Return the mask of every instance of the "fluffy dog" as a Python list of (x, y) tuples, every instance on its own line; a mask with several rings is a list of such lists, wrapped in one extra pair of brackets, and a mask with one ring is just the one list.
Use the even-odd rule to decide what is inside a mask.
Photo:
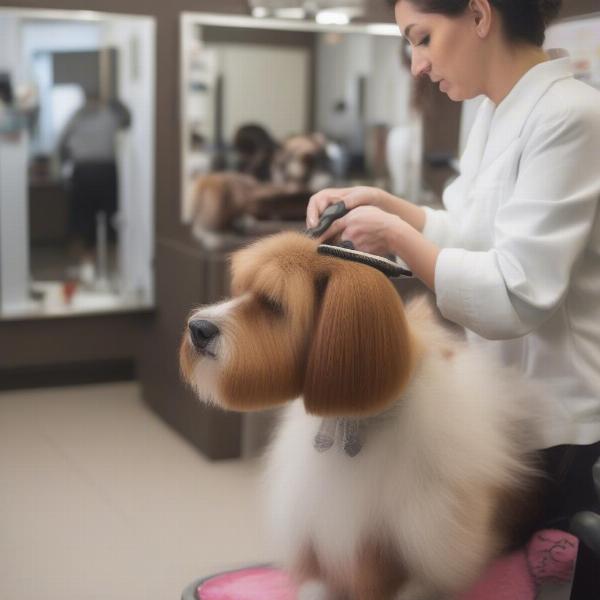
[(283, 562), (300, 585), (300, 598), (350, 598), (354, 600), (422, 599), (451, 596), (470, 586), (487, 564), (510, 544), (536, 477), (530, 458), (536, 440), (532, 433), (532, 390), (514, 374), (489, 362), (439, 326), (423, 301), (405, 308), (390, 281), (374, 268), (318, 254), (316, 242), (300, 234), (286, 233), (264, 239), (234, 254), (232, 265), (234, 299), (195, 310), (189, 318), (180, 353), (182, 372), (201, 398), (229, 410), (252, 411), (289, 403), (267, 456), (268, 513)]

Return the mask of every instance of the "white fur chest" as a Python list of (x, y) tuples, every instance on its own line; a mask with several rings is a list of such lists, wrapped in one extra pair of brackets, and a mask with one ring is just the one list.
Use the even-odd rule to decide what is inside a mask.
[(268, 513), (275, 539), (286, 561), (310, 543), (321, 559), (333, 568), (341, 569), (343, 565), (352, 565), (351, 558), (362, 544), (379, 534), (386, 521), (384, 513), (385, 500), (381, 495), (385, 482), (386, 465), (390, 457), (385, 455), (390, 451), (389, 437), (394, 424), (376, 423), (366, 430), (364, 439), (365, 445), (357, 456), (351, 457), (345, 453), (339, 443), (321, 453), (312, 446), (322, 419), (306, 415), (302, 402), (298, 401), (288, 408), (268, 456), (267, 472), (268, 484)]
[[(496, 540), (486, 528), (495, 505), (490, 490), (507, 489), (523, 475), (515, 438), (510, 445), (504, 432), (508, 422), (515, 426), (529, 402), (528, 389), (511, 383), (511, 395), (506, 387), (509, 377), (495, 380), (494, 373), (482, 362), (475, 372), (473, 357), (467, 353), (455, 357), (451, 366), (436, 358), (424, 361), (399, 404), (382, 419), (367, 428), (362, 451), (351, 459), (338, 444), (325, 452), (314, 450), (313, 441), (322, 419), (307, 415), (301, 401), (297, 401), (286, 410), (267, 458), (267, 513), (281, 561), (289, 565), (312, 546), (323, 566), (342, 574), (350, 573), (363, 543), (389, 543), (408, 571), (422, 581), (434, 582), (441, 589), (458, 589), (473, 576), (496, 550)], [(484, 524), (481, 528), (472, 526), (476, 521)]]

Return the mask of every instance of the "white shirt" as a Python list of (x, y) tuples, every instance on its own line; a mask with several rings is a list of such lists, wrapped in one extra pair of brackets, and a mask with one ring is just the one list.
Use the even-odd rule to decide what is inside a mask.
[(600, 440), (600, 185), (600, 92), (572, 77), (568, 57), (539, 64), (527, 72), (497, 107), (487, 98), (480, 108), (460, 163), (461, 175), (445, 190), (443, 201), (447, 210), (436, 211), (426, 208), (424, 235), (442, 248), (436, 264), (435, 285), (438, 306), (444, 316), (466, 328), (469, 339), (544, 386), (548, 401), (544, 421), (544, 447), (562, 444), (589, 444)]

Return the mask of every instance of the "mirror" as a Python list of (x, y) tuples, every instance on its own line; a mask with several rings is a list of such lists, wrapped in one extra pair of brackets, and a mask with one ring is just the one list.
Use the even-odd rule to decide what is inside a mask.
[(4, 8), (0, 10), (0, 319), (72, 315), (143, 309), (153, 306), (153, 245), (155, 78), (155, 21), (149, 17), (104, 14), (86, 11), (58, 11)]
[(206, 247), (215, 248), (235, 240), (235, 235), (266, 233), (286, 225), (302, 228), (306, 204), (311, 194), (327, 186), (376, 185), (418, 202), (425, 196), (421, 185), (422, 121), (414, 99), (413, 81), (403, 55), (405, 47), (397, 27), (393, 24), (323, 25), (302, 21), (185, 13), (181, 20), (181, 66), (182, 218)]

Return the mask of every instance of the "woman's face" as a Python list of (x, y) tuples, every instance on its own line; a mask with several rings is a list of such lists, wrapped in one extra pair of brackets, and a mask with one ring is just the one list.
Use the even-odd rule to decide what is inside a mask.
[(447, 94), (451, 100), (458, 101), (472, 98), (482, 93), (483, 65), (481, 39), (477, 33), (477, 15), (469, 8), (461, 15), (454, 17), (433, 13), (421, 13), (410, 0), (400, 0), (395, 7), (396, 23), (412, 48), (412, 58), (411, 71), (415, 77), (428, 75), (433, 82), (438, 83), (441, 91)]

